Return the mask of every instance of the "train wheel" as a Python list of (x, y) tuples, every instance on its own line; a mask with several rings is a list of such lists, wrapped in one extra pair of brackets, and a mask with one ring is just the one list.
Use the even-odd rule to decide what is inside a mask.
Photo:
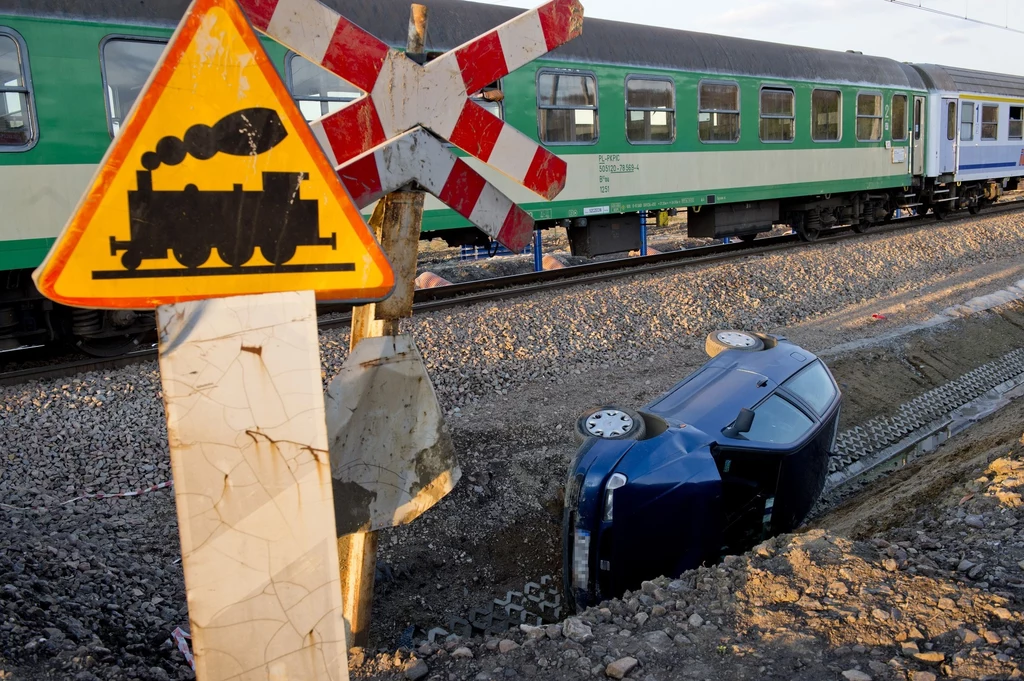
[(283, 265), (292, 259), (296, 252), (296, 245), (282, 242), (279, 242), (273, 246), (260, 246), (261, 252), (266, 259), (275, 265)]
[(745, 243), (749, 243), (755, 240), (757, 236), (756, 232), (755, 234), (747, 234), (739, 235), (738, 238), (741, 242)]
[(189, 268), (197, 268), (206, 262), (209, 258), (211, 254), (211, 249), (209, 246), (197, 245), (192, 245), (187, 247), (178, 247), (174, 248), (174, 255), (178, 262)]
[(932, 211), (935, 217), (935, 219), (940, 221), (947, 217), (950, 211), (948, 205), (940, 204), (936, 204), (932, 207)]
[(146, 333), (130, 333), (116, 336), (99, 338), (79, 338), (75, 340), (76, 347), (85, 354), (95, 357), (104, 358), (117, 357), (145, 347)]
[(243, 247), (236, 245), (223, 245), (217, 247), (219, 257), (227, 264), (232, 267), (240, 267), (250, 260), (253, 256), (255, 250), (254, 246)]
[(807, 242), (813, 242), (817, 240), (821, 233), (821, 228), (809, 227), (804, 224), (800, 224), (796, 230), (801, 239)]

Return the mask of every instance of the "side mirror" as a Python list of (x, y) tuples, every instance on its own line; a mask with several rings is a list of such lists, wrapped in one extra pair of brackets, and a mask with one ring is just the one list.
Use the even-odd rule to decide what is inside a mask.
[(749, 432), (752, 426), (756, 412), (746, 408), (742, 408), (739, 413), (733, 424), (722, 431), (726, 437), (735, 438), (744, 433)]

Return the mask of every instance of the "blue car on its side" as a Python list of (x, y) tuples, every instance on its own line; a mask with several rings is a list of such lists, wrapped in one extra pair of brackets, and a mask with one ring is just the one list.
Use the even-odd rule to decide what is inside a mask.
[(674, 576), (729, 553), (741, 552), (768, 536), (792, 530), (802, 522), (823, 489), (838, 427), (841, 394), (829, 370), (815, 355), (779, 337), (728, 330), (710, 333), (705, 346), (712, 360), (638, 412), (610, 406), (592, 410), (579, 417), (577, 432), (585, 440), (571, 465), (565, 493), (563, 573), (569, 605), (579, 609), (638, 587), (642, 581), (665, 575)]

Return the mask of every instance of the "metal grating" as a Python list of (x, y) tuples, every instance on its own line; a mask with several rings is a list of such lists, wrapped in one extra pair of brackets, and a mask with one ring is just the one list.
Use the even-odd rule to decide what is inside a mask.
[(835, 473), (861, 459), (878, 452), (898, 442), (916, 430), (945, 417), (952, 411), (962, 406), (1020, 374), (1024, 373), (1024, 349), (1017, 349), (998, 359), (981, 366), (952, 381), (931, 390), (900, 406), (895, 415), (876, 418), (842, 432), (837, 439), (829, 466), (829, 473)]

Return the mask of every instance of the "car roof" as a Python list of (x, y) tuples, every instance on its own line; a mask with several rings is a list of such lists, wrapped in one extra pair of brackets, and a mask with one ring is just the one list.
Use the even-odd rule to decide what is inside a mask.
[(729, 350), (722, 352), (649, 405), (644, 409), (671, 421), (686, 423), (709, 434), (716, 433), (734, 421), (740, 409), (753, 407), (793, 375), (818, 359), (814, 354), (788, 342), (782, 341), (775, 347), (756, 352)]

